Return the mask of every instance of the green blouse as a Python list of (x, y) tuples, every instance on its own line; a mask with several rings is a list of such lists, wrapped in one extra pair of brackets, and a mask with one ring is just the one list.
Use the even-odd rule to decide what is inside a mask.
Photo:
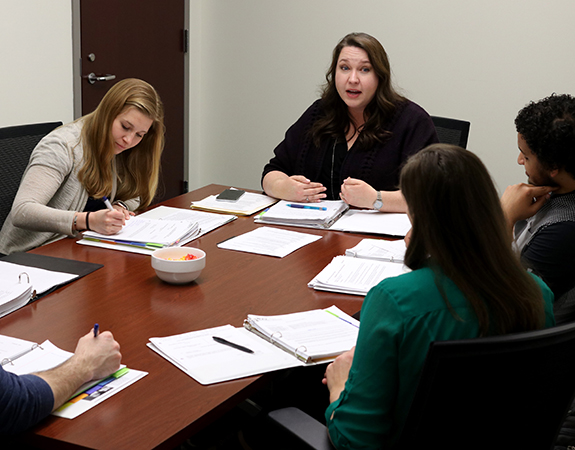
[[(452, 307), (462, 320), (456, 320), (448, 309), (434, 282), (434, 275), (430, 268), (423, 268), (397, 277), (386, 279), (370, 290), (362, 306), (360, 329), (352, 367), (343, 392), (326, 410), (326, 418), (330, 436), (337, 449), (368, 449), (391, 448), (396, 444), (407, 416), (429, 346), (432, 341), (474, 338), (479, 336), (478, 322), (465, 297), (451, 280), (444, 276), (443, 283), (445, 293)], [(545, 302), (546, 327), (554, 326), (555, 322), (552, 309), (553, 295), (549, 288), (538, 278), (534, 277), (542, 289)]]

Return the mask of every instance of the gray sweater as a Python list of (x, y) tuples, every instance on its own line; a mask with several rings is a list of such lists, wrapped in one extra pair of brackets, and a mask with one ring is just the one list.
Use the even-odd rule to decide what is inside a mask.
[[(74, 234), (73, 223), (75, 213), (83, 211), (89, 196), (78, 179), (78, 173), (83, 163), (83, 147), (81, 141), (83, 121), (79, 120), (63, 126), (55, 130), (42, 139), (32, 153), (10, 213), (0, 232), (0, 253), (9, 254), (34, 248)], [(126, 203), (132, 210), (138, 207), (138, 199), (133, 199)], [(115, 164), (113, 164), (114, 176), (114, 184), (111, 198), (113, 202), (116, 190)]]

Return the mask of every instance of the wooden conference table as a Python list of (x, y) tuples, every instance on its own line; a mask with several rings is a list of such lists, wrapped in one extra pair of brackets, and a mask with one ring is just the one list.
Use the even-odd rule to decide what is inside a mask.
[[(65, 448), (132, 449), (172, 448), (216, 419), (271, 380), (273, 373), (207, 386), (203, 386), (147, 347), (148, 339), (228, 324), (241, 326), (248, 313), (271, 315), (328, 307), (334, 304), (351, 315), (360, 309), (363, 297), (315, 291), (306, 284), (336, 256), (358, 243), (363, 237), (347, 233), (299, 228), (299, 231), (322, 235), (321, 239), (281, 259), (267, 256), (217, 249), (216, 243), (256, 228), (252, 217), (240, 218), (191, 242), (188, 246), (202, 248), (207, 254), (207, 264), (200, 277), (192, 284), (180, 286), (166, 284), (156, 277), (149, 256), (77, 245), (74, 239), (65, 239), (37, 249), (33, 253), (103, 264), (102, 268), (1, 319), (0, 333), (38, 342), (48, 339), (61, 348), (73, 352), (78, 338), (86, 333), (98, 322), (102, 330), (110, 330), (121, 345), (122, 361), (128, 367), (149, 372), (146, 377), (77, 418), (69, 420), (51, 416), (18, 438), (40, 448)], [(188, 208), (191, 202), (222, 191), (226, 186), (211, 185), (162, 203), (167, 206)]]

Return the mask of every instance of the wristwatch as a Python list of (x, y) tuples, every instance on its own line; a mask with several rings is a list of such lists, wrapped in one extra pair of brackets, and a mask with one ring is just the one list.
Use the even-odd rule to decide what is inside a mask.
[(377, 196), (376, 200), (373, 204), (373, 209), (378, 211), (383, 207), (383, 203), (381, 193), (381, 191), (377, 191)]

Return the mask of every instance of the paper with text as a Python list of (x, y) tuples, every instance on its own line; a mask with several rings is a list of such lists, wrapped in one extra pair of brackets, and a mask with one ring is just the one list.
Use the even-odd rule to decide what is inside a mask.
[(365, 296), (370, 289), (384, 279), (400, 275), (411, 270), (402, 264), (343, 256), (336, 256), (315, 278), (311, 280), (308, 286), (317, 290), (321, 290)]
[(323, 236), (285, 230), (276, 228), (266, 227), (260, 227), (251, 231), (227, 240), (217, 245), (221, 248), (259, 254), (283, 258), (294, 251), (302, 247), (318, 240)]

